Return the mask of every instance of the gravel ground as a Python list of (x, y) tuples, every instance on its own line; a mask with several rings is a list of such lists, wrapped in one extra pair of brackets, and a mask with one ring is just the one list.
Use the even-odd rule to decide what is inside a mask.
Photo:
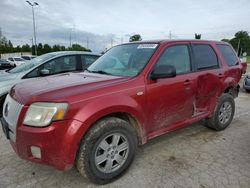
[[(203, 126), (202, 122), (193, 124), (187, 127), (154, 139), (138, 149), (137, 155), (132, 165), (125, 175), (116, 181), (103, 187), (168, 187), (173, 188), (181, 187), (186, 188), (190, 187), (194, 188), (223, 187), (230, 187), (234, 188), (241, 187), (250, 188), (250, 94), (241, 91), (236, 101), (236, 112), (235, 117), (231, 125), (225, 130), (221, 132), (215, 132)], [(5, 138), (1, 130), (0, 133), (0, 188), (11, 187), (47, 187), (95, 187), (95, 185), (80, 176), (76, 169), (65, 172), (61, 172), (49, 167), (29, 162), (18, 158)]]

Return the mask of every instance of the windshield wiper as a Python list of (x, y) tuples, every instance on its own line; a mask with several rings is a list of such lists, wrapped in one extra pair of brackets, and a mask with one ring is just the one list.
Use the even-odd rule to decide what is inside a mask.
[(108, 75), (113, 75), (110, 73), (106, 72), (102, 70), (94, 71), (88, 70), (90, 69), (84, 69), (91, 73), (103, 74)]

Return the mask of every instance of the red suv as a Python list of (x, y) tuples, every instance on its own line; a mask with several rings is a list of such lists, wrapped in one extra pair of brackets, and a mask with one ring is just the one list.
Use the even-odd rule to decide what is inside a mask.
[(218, 131), (225, 129), (232, 121), (235, 110), (234, 98), (238, 96), (239, 82), (244, 68), (231, 46), (223, 42), (195, 40), (180, 40), (178, 41), (146, 41), (119, 45), (111, 49), (102, 56), (83, 73), (69, 73), (28, 81), (24, 83), (15, 85), (11, 90), (4, 103), (2, 123), (4, 132), (17, 154), (22, 158), (32, 161), (49, 165), (61, 170), (68, 170), (75, 164), (81, 174), (89, 178), (97, 184), (105, 184), (118, 177), (128, 168), (134, 157), (138, 145), (142, 145), (152, 138), (177, 129), (205, 118), (208, 127)]

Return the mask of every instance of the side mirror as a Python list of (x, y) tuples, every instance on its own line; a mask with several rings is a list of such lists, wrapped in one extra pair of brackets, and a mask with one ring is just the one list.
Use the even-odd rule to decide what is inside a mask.
[(154, 80), (162, 78), (166, 78), (175, 77), (176, 75), (176, 68), (174, 66), (168, 65), (161, 65), (157, 67), (152, 71), (150, 78), (153, 80)]
[(42, 76), (46, 76), (50, 74), (50, 71), (47, 69), (44, 69), (40, 70), (40, 75)]

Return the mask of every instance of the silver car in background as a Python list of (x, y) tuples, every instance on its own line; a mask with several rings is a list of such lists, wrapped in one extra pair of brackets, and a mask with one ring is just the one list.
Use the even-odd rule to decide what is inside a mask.
[(45, 54), (37, 57), (21, 65), (9, 70), (0, 71), (0, 118), (2, 115), (2, 107), (6, 96), (12, 86), (18, 83), (31, 79), (35, 79), (42, 76), (46, 76), (58, 74), (67, 72), (82, 71), (86, 69), (90, 65), (97, 59), (100, 57), (100, 54), (89, 53), (87, 52), (63, 51), (65, 52), (54, 52)]
[(243, 84), (243, 88), (247, 91), (245, 92), (250, 92), (250, 72), (248, 73), (247, 73), (244, 79)]

